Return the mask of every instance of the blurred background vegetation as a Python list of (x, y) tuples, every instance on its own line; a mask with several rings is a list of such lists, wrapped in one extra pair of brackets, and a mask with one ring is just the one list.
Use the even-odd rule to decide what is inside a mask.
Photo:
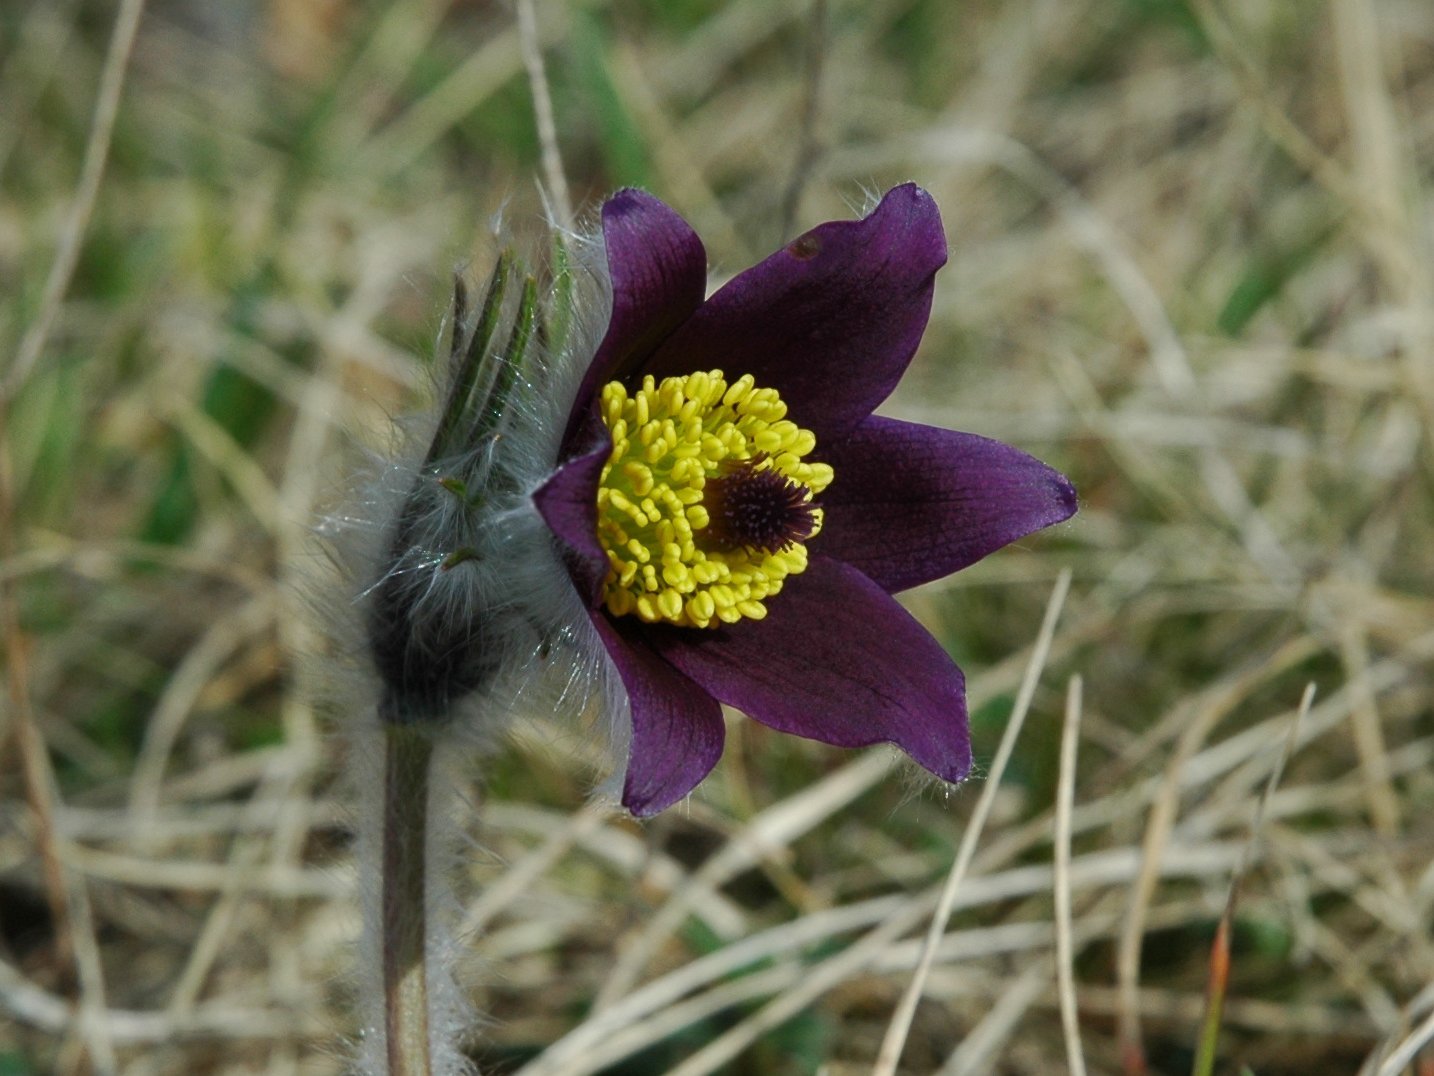
[[(914, 178), (938, 198), (952, 251), (925, 344), (889, 412), (1014, 442), (1072, 475), (1084, 502), (1078, 519), (908, 598), (971, 676), (977, 757), (989, 767), (1059, 569), (1075, 573), (1034, 703), (919, 1006), (901, 1072), (1047, 1073), (1066, 1066), (1055, 990), (1051, 824), (1067, 679), (1084, 680), (1073, 878), (1078, 1012), (1090, 1072), (1189, 1072), (1215, 929), (1242, 854), (1252, 859), (1236, 914), (1219, 1072), (1430, 1072), (1415, 1050), (1434, 1001), (1434, 700), (1434, 271), (1429, 194), (1434, 155), (1434, 8), (1424, 0), (539, 0), (536, 9), (567, 180), (585, 217), (611, 188), (638, 183), (679, 208), (703, 235), (718, 279), (817, 222), (858, 212), (869, 193)], [(14, 0), (0, 7), (0, 369), (6, 399), (0, 541), (6, 684), (0, 758), (0, 1073), (340, 1073), (349, 1036), (347, 950), (355, 928), (340, 740), (300, 656), (323, 652), (306, 600), (328, 570), (309, 535), (363, 453), (390, 443), (392, 417), (421, 404), (453, 266), (488, 258), (493, 214), (521, 235), (542, 221), (539, 139), (512, 6), (475, 0), (150, 0), (135, 36), (91, 218), (74, 210), (117, 12), (134, 1)], [(860, 756), (777, 736), (734, 717), (726, 759), (689, 804), (644, 827), (585, 804), (600, 762), (570, 728), (526, 724), (473, 787), (472, 853), (454, 871), (472, 941), (460, 962), (464, 987), (491, 1020), (472, 1047), (487, 1072), (867, 1073), (919, 950), (920, 917), (952, 862), (982, 785), (935, 789), (880, 752)], [(1254, 805), (1306, 683), (1318, 690), (1256, 846), (1248, 844)], [(832, 971), (870, 928), (914, 910), (910, 934)], [(69, 231), (78, 238), (73, 274), (54, 276)]]

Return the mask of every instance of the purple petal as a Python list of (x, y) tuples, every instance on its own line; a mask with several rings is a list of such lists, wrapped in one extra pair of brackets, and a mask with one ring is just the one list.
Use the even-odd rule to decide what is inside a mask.
[(851, 564), (888, 591), (897, 591), (956, 572), (1016, 539), (1073, 516), (1077, 506), (1075, 492), (1065, 476), (1011, 446), (983, 437), (873, 416), (843, 440), (818, 447), (821, 455), (832, 464), (836, 478), (819, 499), (825, 515), (821, 534), (813, 540), (812, 550)]
[(639, 639), (627, 639), (603, 614), (594, 614), (592, 619), (622, 679), (630, 702), (632, 725), (631, 747), (621, 802), (636, 816), (654, 815), (687, 795), (709, 773), (722, 754), (725, 732), (720, 706), (712, 697), (660, 658)]
[(909, 183), (890, 191), (864, 220), (831, 222), (817, 227), (722, 287), (666, 341), (643, 371), (659, 377), (719, 367), (732, 378), (751, 373), (759, 386), (776, 388), (791, 407), (791, 418), (823, 438), (839, 435), (855, 426), (892, 392), (916, 349), (930, 313), (934, 274), (946, 261), (946, 246), (937, 205), (923, 189)]
[(612, 290), (612, 308), (606, 334), (581, 384), (563, 441), (567, 448), (591, 412), (593, 397), (600, 387), (631, 372), (703, 302), (707, 277), (705, 249), (697, 235), (680, 215), (653, 196), (637, 189), (625, 189), (611, 196), (602, 207), (602, 230)]
[(591, 607), (596, 607), (601, 595), (601, 588), (609, 566), (608, 558), (597, 538), (597, 489), (602, 470), (612, 450), (608, 445), (572, 459), (563, 465), (531, 496), (535, 507), (563, 547), (569, 567), (579, 591)]
[(932, 636), (891, 597), (855, 569), (823, 557), (814, 557), (803, 574), (788, 580), (780, 594), (767, 601), (768, 617), (714, 630), (650, 629), (644, 633), (664, 658), (712, 696), (774, 729), (840, 746), (855, 747), (881, 742), (895, 743), (926, 769), (947, 781), (958, 781), (968, 774), (971, 758), (963, 675)]

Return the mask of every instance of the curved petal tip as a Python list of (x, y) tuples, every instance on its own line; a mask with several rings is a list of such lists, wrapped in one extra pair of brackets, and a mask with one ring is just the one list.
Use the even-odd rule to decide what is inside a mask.
[(947, 249), (939, 211), (928, 193), (912, 183), (890, 190), (870, 214), (859, 220), (830, 221), (815, 227), (724, 285), (663, 343), (643, 371), (660, 377), (716, 368), (750, 373), (762, 386), (776, 389), (820, 440), (845, 435), (891, 393), (917, 349), (930, 312), (936, 271), (946, 262)]
[(705, 691), (657, 655), (640, 639), (621, 632), (604, 614), (594, 613), (591, 618), (618, 672), (627, 693), (632, 724), (628, 764), (622, 792), (622, 804), (637, 817), (654, 815), (688, 795), (713, 768), (721, 755), (726, 734), (719, 704)]

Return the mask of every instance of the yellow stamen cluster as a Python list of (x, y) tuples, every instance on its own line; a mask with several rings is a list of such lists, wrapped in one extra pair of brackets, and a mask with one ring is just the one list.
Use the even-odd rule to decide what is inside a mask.
[[(613, 449), (598, 486), (598, 537), (611, 562), (603, 596), (610, 613), (689, 627), (709, 627), (767, 615), (764, 600), (779, 592), (785, 578), (805, 570), (808, 552), (800, 540), (767, 550), (718, 541), (710, 528), (709, 504), (704, 504), (704, 487), (739, 468), (773, 470), (805, 490), (804, 504), (827, 487), (834, 476), (830, 465), (803, 460), (815, 448), (815, 435), (786, 418), (787, 407), (774, 388), (757, 388), (751, 375), (727, 384), (720, 369), (655, 381), (650, 375), (631, 395), (619, 381), (606, 384), (601, 395), (601, 415), (612, 436)], [(821, 510), (812, 506), (810, 538), (821, 528)]]

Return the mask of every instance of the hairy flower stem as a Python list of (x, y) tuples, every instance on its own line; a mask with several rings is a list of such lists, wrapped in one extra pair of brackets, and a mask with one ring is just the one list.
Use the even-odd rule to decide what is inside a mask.
[(426, 871), (427, 821), (432, 740), (425, 730), (388, 723), (384, 727), (384, 765), (382, 819), (382, 871), (380, 905), (380, 937), (384, 999), (387, 1076), (431, 1076), (429, 1025), (428, 973), (426, 955)]

